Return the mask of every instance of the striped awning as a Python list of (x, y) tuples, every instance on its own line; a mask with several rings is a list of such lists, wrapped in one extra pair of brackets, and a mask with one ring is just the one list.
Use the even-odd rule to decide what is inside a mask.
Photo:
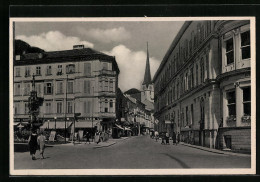
[[(55, 129), (55, 123), (56, 122), (53, 121), (49, 122), (49, 125), (48, 122), (46, 122), (39, 128), (46, 129)], [(65, 121), (59, 121), (57, 122), (56, 123), (56, 129), (65, 129)], [(66, 124), (66, 128), (69, 128), (70, 127), (72, 123), (71, 121), (67, 121)]]

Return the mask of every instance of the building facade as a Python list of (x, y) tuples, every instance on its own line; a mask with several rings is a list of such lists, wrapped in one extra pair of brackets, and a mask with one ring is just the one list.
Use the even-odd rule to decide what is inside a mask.
[(118, 78), (119, 70), (115, 58), (89, 48), (85, 48), (82, 46), (75, 46), (73, 50), (37, 53), (26, 54), (16, 56), (14, 63), (14, 112), (14, 121), (19, 122), (28, 122), (29, 118), (28, 100), (30, 92), (32, 89), (32, 75), (35, 75), (35, 87), (38, 97), (43, 97), (44, 101), (40, 108), (38, 120), (44, 123), (46, 121), (55, 122), (67, 120), (72, 121), (76, 113), (81, 113), (78, 117), (78, 122), (85, 122), (83, 128), (90, 128), (94, 125), (99, 127), (99, 129), (105, 131), (112, 130), (112, 124), (116, 117), (115, 111), (116, 95), (116, 91), (118, 87)]
[[(238, 145), (248, 144), (243, 147), (250, 151), (250, 122), (242, 122), (243, 118), (250, 118), (242, 116), (251, 116), (250, 103), (250, 34), (250, 21), (193, 21), (187, 23), (186, 21), (173, 41), (153, 79), (155, 90), (155, 118), (159, 120), (158, 127), (159, 131), (167, 131), (171, 133), (180, 133), (182, 141), (197, 145), (200, 145), (212, 148), (229, 148), (233, 150), (238, 150), (243, 148)], [(237, 135), (239, 131), (244, 133), (242, 138)]]

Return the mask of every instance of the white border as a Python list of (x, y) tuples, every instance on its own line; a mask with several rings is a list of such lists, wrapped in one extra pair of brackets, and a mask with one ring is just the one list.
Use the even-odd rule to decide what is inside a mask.
[[(147, 17), (142, 17), (140, 18), (10, 18), (9, 27), (9, 47), (9, 57), (10, 55), (9, 64), (9, 88), (10, 98), (9, 102), (10, 104), (10, 111), (9, 115), (10, 119), (9, 125), (10, 129), (9, 137), (10, 135), (10, 162), (9, 160), (10, 167), (9, 171), (11, 175), (192, 175), (212, 175), (235, 174), (256, 174), (256, 106), (256, 80), (255, 76), (256, 72), (256, 67), (255, 30), (255, 17), (165, 17), (161, 18)], [(251, 168), (241, 169), (243, 168), (233, 169), (214, 169), (146, 169), (49, 169), (45, 170), (41, 169), (33, 170), (14, 170), (14, 153), (13, 130), (13, 60), (13, 22), (80, 22), (84, 21), (86, 22), (107, 21), (105, 22), (114, 21), (160, 21), (195, 21), (197, 20), (250, 20), (251, 44), (251, 95), (252, 93), (251, 102), (252, 109), (251, 124)]]

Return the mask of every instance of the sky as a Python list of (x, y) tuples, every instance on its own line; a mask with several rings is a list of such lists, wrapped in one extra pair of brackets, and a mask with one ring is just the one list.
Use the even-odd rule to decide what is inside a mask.
[(144, 78), (147, 50), (147, 41), (148, 43), (151, 76), (153, 77), (161, 62), (170, 45), (180, 29), (184, 22), (180, 21), (116, 21), (99, 21), (91, 22), (87, 21), (77, 22), (19, 22), (21, 21), (15, 23), (15, 38), (22, 40), (28, 43), (32, 46), (38, 47), (47, 51), (51, 51), (68, 50), (73, 48), (73, 45), (79, 44), (83, 44), (87, 47), (100, 51), (109, 55), (115, 56), (120, 70), (119, 79), (119, 87), (123, 92), (133, 88), (141, 89), (141, 85)]

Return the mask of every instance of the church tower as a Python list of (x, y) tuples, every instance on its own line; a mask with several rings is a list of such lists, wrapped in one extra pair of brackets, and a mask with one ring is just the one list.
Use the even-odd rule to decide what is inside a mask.
[(154, 98), (154, 88), (152, 83), (150, 69), (149, 56), (148, 45), (148, 41), (147, 44), (147, 54), (146, 65), (145, 69), (144, 80), (142, 84), (141, 99), (141, 101), (147, 100), (153, 102)]

